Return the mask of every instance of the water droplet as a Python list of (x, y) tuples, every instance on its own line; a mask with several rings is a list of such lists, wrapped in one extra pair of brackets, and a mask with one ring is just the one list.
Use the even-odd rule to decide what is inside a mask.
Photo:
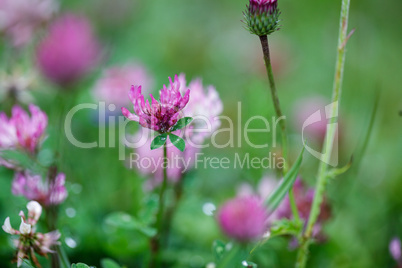
[(108, 108), (109, 108), (110, 111), (115, 111), (116, 107), (117, 106), (113, 104), (109, 104)]
[(215, 263), (211, 263), (213, 262), (209, 263), (206, 265), (206, 268), (215, 268), (216, 267)]
[(75, 248), (77, 246), (77, 242), (73, 239), (70, 237), (66, 237), (65, 240), (66, 245), (71, 248)]
[(76, 183), (72, 185), (71, 186), (71, 191), (76, 194), (79, 194), (82, 190), (82, 185), (81, 185), (77, 183)]
[(216, 206), (212, 203), (208, 202), (203, 205), (202, 209), (205, 215), (206, 214), (208, 216), (213, 216), (215, 209), (216, 211)]
[(72, 218), (76, 216), (76, 210), (73, 208), (70, 207), (65, 210), (66, 214), (69, 218)]

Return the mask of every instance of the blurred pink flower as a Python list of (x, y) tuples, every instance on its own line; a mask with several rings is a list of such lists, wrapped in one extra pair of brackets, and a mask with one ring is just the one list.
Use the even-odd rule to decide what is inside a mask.
[(100, 58), (100, 46), (94, 35), (89, 21), (84, 17), (72, 14), (68, 14), (59, 18), (51, 25), (48, 33), (44, 40), (39, 45), (37, 49), (37, 59), (39, 67), (44, 76), (53, 82), (62, 86), (66, 86), (75, 82), (82, 78), (88, 72), (95, 67)]
[(44, 135), (45, 130), (47, 126), (47, 117), (45, 113), (40, 110), (36, 105), (30, 104), (29, 108), (31, 116), (19, 106), (14, 106), (12, 110), (12, 116), (8, 119), (4, 113), (0, 113), (0, 149), (15, 149), (21, 147), (25, 150), (31, 153), (35, 153)]
[(21, 218), (21, 223), (18, 231), (11, 227), (9, 216), (6, 218), (2, 228), (5, 232), (14, 235), (19, 235), (19, 239), (14, 240), (17, 247), (17, 251), (14, 259), (17, 263), (17, 267), (20, 267), (25, 259), (31, 260), (36, 267), (41, 267), (35, 255), (35, 253), (45, 257), (49, 253), (54, 253), (51, 249), (52, 246), (61, 244), (58, 242), (60, 235), (58, 230), (43, 234), (36, 231), (36, 224), (42, 213), (42, 207), (37, 201), (31, 201), (27, 204), (28, 214), (28, 218), (26, 218), (24, 212), (22, 211), (18, 214)]
[(36, 106), (32, 104), (28, 106), (31, 113), (31, 118), (23, 109), (18, 106), (13, 107), (12, 113), (12, 117), (13, 117), (19, 144), (21, 146), (32, 153), (36, 151), (40, 142), (43, 137), (48, 122), (47, 115), (43, 112)]
[(0, 150), (3, 149), (9, 149), (14, 148), (17, 146), (18, 142), (17, 132), (16, 130), (14, 121), (13, 117), (9, 118), (7, 116), (3, 111), (1, 114), (0, 112)]
[[(307, 188), (299, 176), (296, 180), (293, 186), (294, 195), (297, 208), (301, 219), (306, 223), (309, 217), (312, 204), (314, 198), (315, 192), (314, 188)], [(331, 208), (324, 196), (324, 200), (321, 205), (320, 212), (318, 219), (313, 229), (313, 236), (321, 241), (326, 239), (321, 232), (322, 228), (322, 224), (326, 222), (331, 216)], [(290, 219), (294, 217), (293, 216), (290, 204), (289, 198), (287, 195), (279, 206), (273, 213), (270, 217), (270, 221), (277, 220), (284, 218)]]
[(65, 185), (65, 176), (63, 173), (59, 173), (51, 183), (47, 177), (46, 181), (43, 181), (41, 176), (37, 175), (32, 175), (27, 172), (19, 172), (15, 174), (15, 176), (12, 185), (12, 193), (15, 195), (21, 195), (25, 196), (29, 200), (34, 200), (45, 206), (57, 205), (63, 202), (66, 198), (68, 194)]
[(35, 30), (43, 24), (51, 19), (58, 9), (58, 3), (54, 0), (0, 0), (0, 31), (4, 32), (14, 46), (19, 47), (25, 45), (30, 42), (33, 37)]
[(141, 85), (142, 90), (146, 92), (150, 91), (153, 84), (153, 78), (149, 74), (145, 68), (145, 67), (139, 64), (127, 64), (129, 65), (111, 67), (103, 71), (102, 76), (96, 83), (93, 92), (93, 94), (96, 100), (105, 102), (107, 104), (114, 104), (120, 108), (125, 105), (129, 104), (129, 100), (127, 98), (127, 89), (132, 85)]
[[(312, 97), (307, 99), (303, 99), (297, 102), (294, 107), (293, 118), (294, 127), (301, 133), (302, 129), (306, 138), (306, 136), (321, 144), (324, 140), (326, 134), (327, 124), (328, 120), (326, 119), (325, 110), (325, 106), (329, 104), (324, 98), (320, 97)], [(321, 119), (316, 122), (308, 125), (303, 129), (303, 125), (309, 117), (318, 111), (320, 112)]]
[(129, 110), (123, 107), (122, 110), (123, 115), (130, 120), (139, 122), (141, 126), (151, 129), (160, 133), (166, 133), (174, 126), (180, 117), (182, 117), (180, 113), (189, 101), (190, 95), (190, 90), (187, 90), (183, 97), (180, 92), (180, 83), (176, 74), (174, 82), (169, 76), (170, 83), (170, 87), (163, 86), (160, 92), (160, 101), (158, 101), (150, 94), (152, 101), (151, 106), (148, 100), (145, 103), (144, 97), (141, 91), (141, 86), (132, 86), (129, 94), (129, 98), (134, 106), (134, 110), (136, 114), (132, 114)]
[[(151, 133), (148, 129), (141, 129), (134, 137), (134, 139), (139, 146), (135, 150), (136, 155), (134, 160), (137, 162), (133, 165), (141, 174), (151, 176), (145, 183), (145, 190), (151, 190), (161, 184), (163, 180), (163, 148), (161, 148), (150, 150), (151, 140), (152, 142)], [(167, 155), (168, 161), (167, 172), (167, 176), (170, 183), (177, 183), (182, 177), (184, 173), (189, 171), (194, 166), (196, 155), (200, 150), (188, 144), (187, 143), (184, 152), (182, 152), (178, 149), (168, 140), (167, 143)]]
[(389, 245), (389, 251), (394, 260), (398, 262), (398, 263), (402, 263), (401, 252), (401, 242), (399, 238), (395, 237), (391, 240), (391, 241)]
[(185, 78), (185, 74), (179, 74), (178, 80), (180, 84), (180, 91), (183, 95), (188, 87), (190, 90), (191, 98), (186, 106), (183, 110), (185, 116), (192, 117), (193, 121), (187, 129), (191, 132), (185, 136), (191, 136), (191, 141), (196, 145), (201, 144), (205, 139), (210, 137), (220, 126), (221, 122), (218, 116), (223, 112), (223, 105), (218, 93), (213, 85), (204, 88), (201, 79), (196, 79), (191, 81), (188, 86)]
[(262, 200), (266, 200), (270, 194), (274, 191), (278, 183), (278, 181), (273, 177), (269, 175), (265, 175), (259, 182), (255, 191), (253, 188), (249, 183), (244, 183), (239, 186), (237, 190), (237, 196), (253, 196), (257, 194)]
[[(296, 180), (293, 186), (296, 204), (301, 219), (307, 222), (309, 215), (315, 192), (314, 188), (307, 188), (299, 177)], [(260, 181), (255, 192), (250, 184), (242, 184), (238, 189), (238, 196), (254, 196), (256, 193), (262, 200), (266, 200), (269, 196), (276, 188), (279, 183), (280, 182), (273, 177), (269, 176), (265, 176)], [(289, 198), (287, 195), (277, 208), (270, 214), (268, 219), (270, 226), (273, 222), (284, 218), (288, 219), (292, 219), (293, 215), (290, 204)], [(331, 209), (325, 198), (321, 208), (321, 212), (317, 222), (313, 230), (313, 236), (322, 240), (324, 238), (321, 233), (321, 225), (331, 217)]]
[(259, 197), (253, 196), (246, 196), (244, 197), (240, 197), (227, 201), (220, 209), (218, 213), (218, 221), (221, 228), (226, 235), (242, 243), (244, 243), (260, 239), (267, 230), (267, 222), (268, 214), (266, 209), (263, 204), (263, 202)]

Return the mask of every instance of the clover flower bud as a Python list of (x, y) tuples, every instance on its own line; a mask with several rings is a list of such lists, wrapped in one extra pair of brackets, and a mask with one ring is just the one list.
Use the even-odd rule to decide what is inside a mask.
[(270, 34), (277, 30), (279, 25), (279, 17), (280, 13), (277, 7), (277, 0), (250, 0), (246, 10), (247, 11), (243, 12), (247, 29), (253, 34), (260, 36), (265, 36)]

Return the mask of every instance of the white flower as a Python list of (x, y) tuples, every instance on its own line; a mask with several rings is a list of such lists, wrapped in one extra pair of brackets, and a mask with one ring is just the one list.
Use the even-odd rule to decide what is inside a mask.
[(61, 245), (58, 241), (60, 237), (60, 233), (56, 230), (45, 234), (36, 232), (36, 224), (42, 212), (42, 208), (37, 201), (32, 201), (27, 204), (28, 212), (28, 218), (26, 218), (23, 211), (19, 213), (21, 220), (19, 231), (12, 228), (10, 222), (10, 218), (7, 217), (2, 227), (4, 231), (10, 234), (14, 234), (19, 235), (19, 239), (14, 239), (14, 244), (17, 249), (15, 259), (17, 262), (17, 267), (20, 267), (25, 259), (31, 260), (35, 267), (41, 267), (35, 254), (45, 256), (49, 253), (54, 253), (51, 249), (53, 245)]
[(42, 207), (41, 206), (38, 202), (34, 201), (30, 201), (27, 205), (28, 213), (28, 217), (33, 219), (34, 223), (32, 223), (32, 224), (36, 223), (39, 219), (41, 215), (42, 211)]
[(11, 227), (10, 220), (10, 219), (8, 216), (5, 220), (4, 225), (3, 224), (2, 228), (6, 233), (12, 234), (15, 234), (15, 230)]
[(21, 234), (29, 234), (31, 231), (31, 225), (24, 222), (23, 218), (21, 218), (21, 224), (19, 230)]

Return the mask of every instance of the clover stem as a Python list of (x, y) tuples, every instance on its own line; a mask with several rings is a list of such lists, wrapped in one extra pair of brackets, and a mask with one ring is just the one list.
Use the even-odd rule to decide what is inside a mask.
[[(264, 36), (259, 36), (263, 52), (265, 65), (268, 78), (269, 82), (271, 97), (273, 102), (276, 115), (281, 129), (282, 145), (282, 155), (284, 159), (283, 174), (284, 176), (287, 172), (289, 167), (288, 160), (288, 139), (287, 135), (285, 118), (281, 110), (279, 99), (276, 88), (275, 84), (270, 55), (269, 44), (267, 35), (262, 35)], [(300, 220), (300, 218), (295, 201), (294, 192), (293, 194), (293, 189), (289, 191), (289, 199), (291, 206), (293, 216), (296, 220)]]
[(160, 262), (159, 258), (161, 257), (159, 255), (160, 251), (161, 241), (163, 237), (163, 218), (164, 214), (165, 200), (164, 196), (166, 191), (167, 185), (167, 146), (165, 141), (163, 148), (163, 167), (162, 165), (163, 171), (163, 181), (160, 189), (159, 196), (159, 206), (157, 215), (156, 224), (157, 233), (151, 240), (151, 259), (149, 264), (149, 268), (158, 266)]
[(336, 121), (339, 110), (339, 105), (342, 86), (345, 57), (345, 48), (348, 37), (347, 32), (349, 12), (350, 0), (342, 0), (341, 16), (340, 20), (338, 45), (337, 50), (337, 57), (333, 89), (331, 118), (327, 127), (326, 135), (323, 147), (323, 152), (318, 172), (315, 193), (307, 225), (303, 236), (301, 245), (298, 254), (296, 265), (297, 268), (302, 268), (306, 267), (308, 256), (308, 249), (310, 244), (311, 244), (313, 229), (320, 213), (320, 209), (323, 199), (328, 178), (327, 174), (329, 161), (332, 153), (337, 127)]
[(163, 180), (159, 195), (159, 209), (157, 219), (157, 224), (158, 232), (161, 233), (163, 229), (162, 226), (165, 202), (164, 197), (167, 186), (167, 147), (166, 142), (163, 146), (163, 156), (164, 154), (163, 163)]

